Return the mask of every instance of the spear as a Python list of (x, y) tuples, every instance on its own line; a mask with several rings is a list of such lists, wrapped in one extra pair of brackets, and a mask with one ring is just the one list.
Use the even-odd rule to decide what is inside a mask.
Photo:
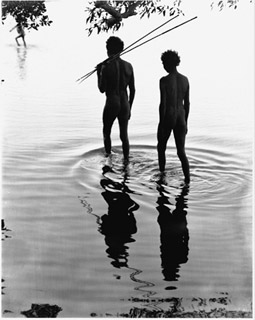
[[(114, 60), (115, 59), (119, 56), (121, 56), (155, 39), (179, 27), (187, 23), (192, 21), (198, 17), (196, 16), (177, 25), (153, 37), (135, 46), (134, 45), (149, 35), (177, 17), (179, 16), (177, 15), (158, 27), (151, 31), (147, 34), (141, 38), (137, 40), (122, 51), (122, 52), (110, 57), (99, 64), (102, 64), (107, 63)], [(75, 81), (80, 81), (80, 83), (87, 79), (89, 77), (95, 72), (96, 72), (97, 68), (96, 68), (85, 75)]]
[[(108, 62), (112, 61), (119, 56), (124, 54), (125, 51), (129, 49), (137, 43), (142, 40), (148, 36), (152, 33), (154, 32), (179, 16), (179, 15), (176, 16), (172, 18), (171, 18), (167, 21), (158, 27), (157, 27), (151, 31), (134, 42), (124, 49), (123, 49), (121, 53), (122, 54), (118, 53), (108, 58), (99, 64), (109, 63)], [(83, 81), (93, 74), (97, 69), (96, 67), (95, 69), (91, 71), (85, 75), (75, 81)]]

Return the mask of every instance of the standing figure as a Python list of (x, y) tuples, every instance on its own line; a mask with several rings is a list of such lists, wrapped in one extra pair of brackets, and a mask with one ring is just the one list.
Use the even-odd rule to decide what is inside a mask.
[[(97, 67), (98, 83), (98, 87), (101, 93), (106, 93), (106, 101), (103, 113), (103, 132), (105, 152), (107, 156), (111, 154), (111, 133), (112, 125), (117, 117), (119, 123), (120, 137), (122, 144), (123, 154), (125, 159), (128, 159), (129, 155), (128, 123), (131, 115), (131, 109), (135, 94), (135, 88), (133, 68), (129, 62), (122, 60), (119, 56), (124, 47), (124, 44), (120, 38), (116, 37), (110, 37), (106, 43), (107, 54), (110, 59), (105, 63), (99, 64)], [(127, 92), (127, 88), (129, 89), (129, 93)]]
[(20, 46), (19, 41), (18, 43), (18, 38), (22, 38), (24, 46), (26, 47), (25, 36), (24, 28), (23, 27), (21, 22), (18, 22), (16, 26), (13, 27), (10, 31), (10, 32), (14, 30), (16, 28), (18, 35), (15, 39), (18, 46)]
[(187, 125), (190, 105), (189, 96), (189, 82), (187, 77), (179, 73), (176, 68), (180, 62), (180, 58), (177, 52), (169, 50), (162, 54), (161, 58), (164, 68), (168, 73), (168, 75), (160, 79), (160, 95), (159, 118), (159, 122), (157, 136), (158, 142), (157, 146), (159, 167), (160, 171), (164, 173), (165, 169), (166, 159), (165, 154), (167, 143), (173, 129), (177, 153), (182, 165), (182, 169), (185, 177), (185, 182), (189, 183), (190, 179), (189, 164), (185, 151), (185, 140), (188, 129)]

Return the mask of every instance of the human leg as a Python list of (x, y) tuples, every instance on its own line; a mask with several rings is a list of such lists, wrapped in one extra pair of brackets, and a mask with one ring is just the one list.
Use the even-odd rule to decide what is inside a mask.
[(161, 124), (159, 124), (158, 127), (157, 138), (158, 142), (157, 146), (158, 158), (159, 169), (162, 173), (165, 169), (165, 165), (166, 161), (165, 154), (168, 138), (169, 139), (171, 132), (171, 128), (163, 128), (165, 127)]
[(119, 123), (120, 137), (122, 143), (122, 147), (123, 153), (125, 159), (128, 159), (129, 155), (129, 151), (130, 147), (129, 148), (128, 130), (128, 119), (127, 117), (125, 118), (120, 118), (118, 119)]
[(189, 163), (188, 159), (186, 155), (185, 149), (186, 131), (186, 125), (184, 125), (178, 126), (178, 124), (174, 130), (174, 134), (175, 142), (177, 150), (177, 154), (181, 162), (183, 173), (185, 178), (185, 182), (189, 183), (190, 181), (190, 176)]
[(18, 46), (20, 46), (19, 41), (18, 43), (18, 38), (22, 37), (20, 35), (15, 38), (15, 39)]
[(26, 47), (25, 36), (22, 36), (24, 46)]
[(105, 106), (103, 114), (103, 130), (104, 146), (106, 154), (107, 155), (109, 155), (111, 152), (111, 132), (112, 126), (116, 117), (117, 116), (113, 115)]

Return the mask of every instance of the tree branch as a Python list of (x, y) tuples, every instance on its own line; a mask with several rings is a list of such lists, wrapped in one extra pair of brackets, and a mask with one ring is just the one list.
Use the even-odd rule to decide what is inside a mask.
[(100, 8), (102, 9), (110, 15), (111, 17), (107, 19), (104, 19), (104, 22), (109, 26), (107, 27), (111, 27), (116, 24), (119, 23), (124, 19), (137, 14), (135, 11), (137, 7), (141, 4), (142, 1), (137, 1), (133, 3), (127, 7), (126, 8), (125, 12), (121, 13), (113, 7), (107, 3), (109, 2), (107, 1), (105, 1), (99, 0), (95, 2), (95, 6), (96, 8)]
[(132, 3), (122, 15), (122, 18), (127, 18), (129, 17), (138, 14), (135, 11), (138, 6), (143, 2), (141, 1), (134, 1), (136, 2)]
[(103, 1), (99, 0), (95, 2), (95, 6), (96, 8), (100, 8), (104, 10), (112, 16), (113, 18), (121, 20), (122, 18), (120, 12), (118, 11), (113, 7), (108, 4), (107, 1)]

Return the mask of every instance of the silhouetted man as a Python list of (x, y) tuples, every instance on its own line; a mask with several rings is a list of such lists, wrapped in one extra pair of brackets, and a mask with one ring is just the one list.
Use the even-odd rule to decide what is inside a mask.
[(18, 46), (20, 46), (19, 42), (18, 41), (19, 38), (22, 38), (24, 46), (26, 47), (25, 36), (24, 27), (23, 29), (22, 23), (19, 22), (16, 26), (11, 29), (10, 32), (14, 30), (16, 28), (18, 35), (15, 39)]
[(185, 151), (185, 140), (188, 128), (187, 125), (190, 104), (189, 97), (189, 82), (187, 77), (179, 73), (176, 68), (180, 62), (180, 58), (177, 52), (169, 50), (162, 54), (161, 58), (164, 68), (168, 73), (168, 75), (160, 79), (160, 91), (159, 122), (157, 135), (158, 143), (157, 145), (159, 168), (161, 172), (165, 171), (165, 165), (166, 161), (165, 154), (167, 143), (173, 129), (177, 153), (182, 165), (182, 169), (185, 177), (185, 182), (189, 183), (190, 179), (189, 164)]
[[(134, 74), (132, 66), (129, 62), (122, 60), (119, 56), (124, 47), (124, 44), (120, 38), (116, 37), (110, 37), (106, 43), (107, 53), (109, 58), (112, 57), (107, 63), (99, 64), (97, 67), (98, 81), (98, 87), (101, 93), (106, 93), (106, 101), (103, 113), (103, 128), (104, 144), (106, 155), (111, 154), (111, 133), (112, 125), (117, 117), (119, 123), (120, 137), (122, 144), (123, 154), (125, 159), (128, 159), (129, 153), (128, 124), (131, 114), (131, 109), (135, 94)], [(129, 89), (129, 93), (128, 95), (127, 89)]]

